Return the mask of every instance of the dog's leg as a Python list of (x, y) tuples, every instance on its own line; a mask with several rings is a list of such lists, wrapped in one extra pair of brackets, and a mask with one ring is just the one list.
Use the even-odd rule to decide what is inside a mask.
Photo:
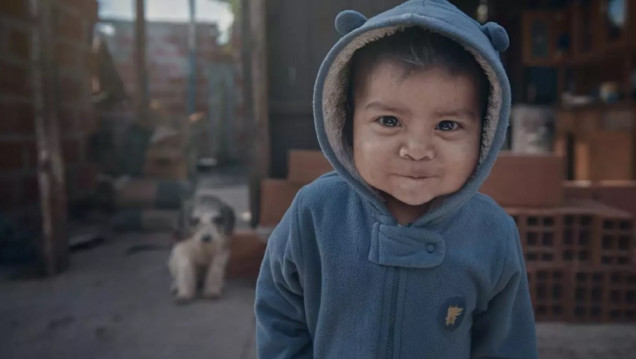
[(207, 271), (204, 284), (203, 297), (210, 299), (215, 299), (221, 296), (224, 284), (225, 271), (230, 255), (230, 251), (225, 249), (218, 252), (214, 257)]
[(196, 290), (196, 272), (195, 267), (191, 260), (187, 255), (184, 247), (182, 246), (175, 247), (171, 256), (169, 265), (174, 281), (174, 286), (176, 290), (175, 300), (179, 303), (186, 303), (190, 301), (194, 298)]

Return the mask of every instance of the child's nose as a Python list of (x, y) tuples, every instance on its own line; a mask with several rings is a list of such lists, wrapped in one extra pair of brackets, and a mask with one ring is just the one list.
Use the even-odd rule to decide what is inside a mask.
[(399, 154), (400, 157), (405, 159), (418, 161), (421, 160), (431, 160), (435, 158), (435, 149), (431, 138), (423, 137), (416, 137), (412, 136), (400, 149)]

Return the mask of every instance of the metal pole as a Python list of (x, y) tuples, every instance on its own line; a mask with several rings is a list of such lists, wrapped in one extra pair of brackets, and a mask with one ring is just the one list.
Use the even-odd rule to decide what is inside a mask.
[(187, 114), (190, 115), (196, 111), (197, 88), (196, 69), (197, 38), (196, 17), (195, 19), (196, 11), (196, 0), (189, 0), (189, 31), (188, 35), (189, 57), (188, 87), (187, 94), (188, 97), (187, 102)]
[(148, 97), (148, 79), (146, 57), (146, 31), (145, 8), (145, 0), (136, 0), (135, 12), (136, 14), (135, 36), (136, 42), (136, 60), (135, 58), (137, 74), (137, 97), (136, 110), (138, 123), (146, 124), (146, 119), (149, 100)]
[(38, 154), (38, 178), (42, 219), (42, 229), (41, 258), (45, 275), (52, 276), (66, 269), (69, 264), (67, 229), (66, 191), (63, 159), (61, 155), (60, 137), (57, 119), (57, 88), (56, 84), (57, 68), (54, 53), (54, 40), (52, 14), (52, 0), (29, 0), (30, 17), (34, 28), (30, 38), (30, 72), (33, 94), (35, 113), (34, 119)]
[(245, 42), (250, 48), (253, 117), (253, 128), (255, 132), (255, 139), (252, 149), (250, 179), (250, 191), (254, 193), (254, 199), (251, 203), (252, 225), (256, 225), (260, 216), (260, 185), (262, 180), (269, 177), (271, 164), (271, 153), (269, 117), (267, 47), (267, 0), (251, 0), (249, 4), (249, 11), (250, 31), (246, 36)]

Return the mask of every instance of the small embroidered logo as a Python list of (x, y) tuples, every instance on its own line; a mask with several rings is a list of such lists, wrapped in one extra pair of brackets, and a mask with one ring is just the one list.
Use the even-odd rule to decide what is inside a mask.
[(446, 319), (446, 323), (445, 323), (447, 327), (450, 326), (455, 325), (456, 319), (462, 314), (463, 310), (464, 309), (456, 306), (449, 306), (448, 309)]
[(461, 324), (465, 316), (466, 308), (465, 298), (461, 296), (457, 296), (448, 299), (440, 306), (438, 314), (439, 322), (442, 326), (448, 330), (453, 331), (458, 328)]

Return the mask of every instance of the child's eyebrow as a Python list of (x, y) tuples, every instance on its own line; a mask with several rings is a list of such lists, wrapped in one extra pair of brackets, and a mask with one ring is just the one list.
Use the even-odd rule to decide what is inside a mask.
[(381, 102), (376, 100), (371, 102), (364, 106), (363, 110), (376, 110), (385, 111), (402, 114), (411, 114), (411, 111), (405, 108), (399, 106), (395, 106)]
[[(408, 108), (404, 107), (391, 105), (378, 100), (376, 100), (366, 104), (363, 108), (363, 110), (374, 110), (383, 111), (400, 114), (401, 115), (411, 115), (412, 113)], [(435, 110), (433, 113), (433, 117), (451, 117), (460, 118), (477, 119), (476, 114), (472, 111), (468, 109), (459, 109), (455, 110)]]
[(477, 117), (473, 111), (466, 109), (458, 109), (460, 110), (440, 111), (435, 111), (434, 114), (435, 117), (461, 117), (465, 118), (476, 119)]

